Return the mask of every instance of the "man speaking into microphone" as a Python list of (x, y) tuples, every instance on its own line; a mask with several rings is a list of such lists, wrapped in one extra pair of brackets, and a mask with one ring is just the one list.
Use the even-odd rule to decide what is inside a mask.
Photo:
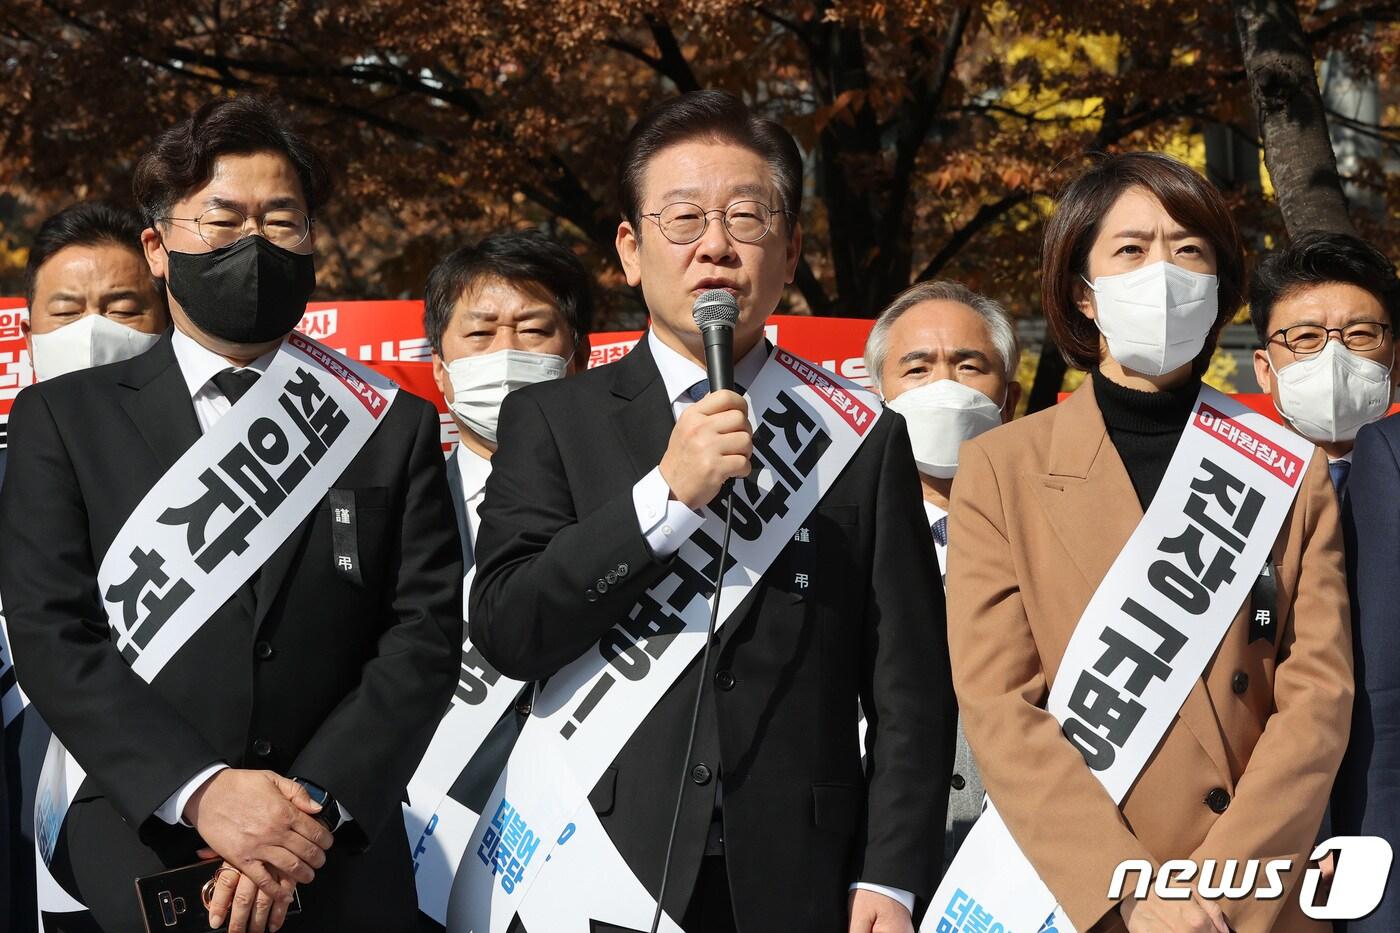
[[(454, 902), (459, 929), (502, 930), (502, 902), (532, 931), (637, 929), (647, 922), (606, 916), (635, 884), (688, 933), (743, 930), (857, 933), (910, 930), (913, 898), (930, 894), (936, 880), (954, 728), (942, 593), (904, 422), (867, 394), (765, 342), (764, 329), (800, 259), (801, 160), (792, 136), (727, 93), (703, 90), (673, 99), (641, 118), (622, 153), (617, 247), (629, 284), (642, 289), (651, 329), (625, 359), (571, 379), (512, 392), (503, 405), (495, 465), (486, 487), (470, 612), (472, 641), (506, 677), (547, 680), (471, 850), (501, 883), (485, 892), (492, 906)], [(733, 389), (711, 390), (700, 326), (717, 289), (734, 296), (738, 314), (732, 330)], [(601, 908), (554, 892), (571, 859), (589, 863)], [(733, 532), (711, 651), (701, 656), (726, 515)], [(865, 771), (857, 736), (858, 699), (870, 720)], [(499, 847), (534, 833), (547, 847), (518, 846), (503, 860)], [(540, 791), (529, 785), (540, 772), (574, 777)], [(555, 811), (574, 815), (561, 834), (550, 820)], [(606, 875), (615, 855), (628, 877)], [(590, 835), (584, 822), (595, 817), (605, 832)]]

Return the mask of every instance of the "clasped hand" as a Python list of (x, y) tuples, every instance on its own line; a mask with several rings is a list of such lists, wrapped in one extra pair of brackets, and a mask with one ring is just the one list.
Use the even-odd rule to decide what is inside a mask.
[(211, 928), (217, 929), (228, 919), (230, 933), (261, 933), (280, 930), (298, 884), (309, 884), (323, 865), (334, 836), (314, 817), (321, 809), (298, 783), (270, 771), (227, 769), (218, 772), (191, 796), (183, 816), (198, 832), (208, 847), (199, 851), (202, 858), (220, 857), (231, 871), (220, 871), (208, 906)]

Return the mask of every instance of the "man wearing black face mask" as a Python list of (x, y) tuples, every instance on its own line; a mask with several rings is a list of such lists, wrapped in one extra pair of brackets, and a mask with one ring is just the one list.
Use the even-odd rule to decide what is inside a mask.
[[(166, 284), (174, 330), (141, 357), (49, 380), (22, 392), (11, 414), (12, 453), (0, 503), (0, 581), (20, 680), (57, 738), (49, 759), (63, 762), (68, 780), (53, 783), (41, 844), (52, 879), (90, 911), (51, 895), (49, 929), (137, 933), (145, 928), (133, 880), (219, 856), (229, 868), (216, 876), (208, 920), (238, 931), (409, 929), (416, 913), (412, 868), (400, 810), (403, 789), (454, 686), (461, 639), (461, 561), (434, 409), (371, 372), (291, 333), (315, 285), (313, 216), (329, 192), (321, 159), (268, 102), (242, 98), (210, 103), (161, 136), (136, 169), (135, 191), (150, 224), (142, 237), (152, 274)], [(287, 915), (296, 891), (302, 912)]]

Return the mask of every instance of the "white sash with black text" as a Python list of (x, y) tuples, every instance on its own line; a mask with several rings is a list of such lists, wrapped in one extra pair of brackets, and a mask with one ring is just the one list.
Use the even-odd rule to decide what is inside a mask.
[[(702, 526), (681, 546), (668, 574), (652, 586), (595, 648), (551, 677), (535, 698), (533, 712), (469, 840), (456, 873), (447, 912), (450, 933), (503, 933), (517, 911), (530, 932), (588, 933), (594, 920), (632, 928), (648, 929), (656, 902), (623, 860), (588, 804), (587, 795), (659, 700), (703, 650), (725, 516), (707, 506)], [(724, 624), (791, 540), (856, 452), (881, 412), (872, 395), (780, 349), (775, 349), (748, 391), (756, 467), (749, 478), (736, 482), (730, 562), (722, 576), (718, 625)], [(662, 930), (679, 930), (669, 917)]]
[[(143, 681), (152, 682), (165, 665), (312, 512), (372, 434), (397, 395), (397, 384), (295, 332), (287, 336), (262, 378), (165, 472), (128, 518), (102, 559), (96, 580), (116, 649)], [(64, 912), (84, 909), (53, 880), (48, 868), (64, 818), (87, 773), (54, 736), (39, 781), (34, 814), (39, 911)]]
[[(1273, 545), (1292, 505), (1314, 449), (1310, 442), (1208, 386), (1203, 387), (1150, 507), (1085, 608), (1062, 658), (1046, 707), (1114, 801), (1120, 804), (1159, 744), (1230, 627), (1262, 568), (1271, 562)], [(1018, 846), (991, 800), (967, 837), (942, 881), (920, 928), (922, 933), (964, 928), (970, 917), (987, 928), (997, 923), (1009, 933), (1032, 933), (1047, 927), (1072, 933), (1072, 925)]]

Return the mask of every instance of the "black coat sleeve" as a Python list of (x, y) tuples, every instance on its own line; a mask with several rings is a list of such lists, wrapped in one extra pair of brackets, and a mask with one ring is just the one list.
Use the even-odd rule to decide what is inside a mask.
[[(545, 679), (590, 649), (663, 573), (669, 562), (652, 556), (639, 526), (630, 488), (585, 517), (578, 516), (560, 450), (547, 418), (529, 389), (508, 394), (501, 413), (499, 442), (480, 512), (481, 524), (476, 552), (477, 571), (472, 587), (469, 617), (472, 642), (498, 671), (517, 680)], [(599, 593), (595, 582), (612, 571), (618, 581)]]
[(405, 398), (420, 409), (404, 466), (406, 482), (389, 563), (392, 568), (385, 596), (385, 620), (376, 655), (364, 665), (360, 681), (322, 724), (297, 757), (289, 772), (330, 789), (354, 819), (349, 832), (372, 839), (400, 815), (401, 795), (447, 707), (458, 672), (462, 635), (462, 575), (461, 550), (441, 452), (437, 413), (421, 400)]
[(872, 566), (867, 605), (865, 662), (861, 703), (867, 719), (867, 817), (859, 880), (907, 890), (924, 899), (933, 893), (942, 859), (942, 841), (956, 733), (956, 705), (951, 681), (944, 594), (904, 420), (892, 411), (882, 417), (890, 420), (875, 489)]
[(20, 392), (10, 417), (8, 471), (0, 495), (0, 585), (18, 677), (35, 707), (126, 822), (139, 827), (181, 786), (203, 768), (221, 759), (219, 754), (181, 714), (129, 668), (112, 641), (96, 583), (97, 568), (90, 539), (86, 509), (72, 463), (40, 385)]

